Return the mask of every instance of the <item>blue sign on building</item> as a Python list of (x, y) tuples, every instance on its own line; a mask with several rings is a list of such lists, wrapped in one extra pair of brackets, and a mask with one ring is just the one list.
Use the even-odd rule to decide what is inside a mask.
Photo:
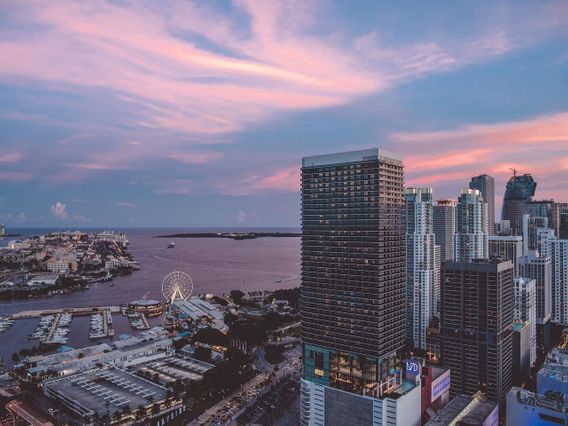
[(406, 378), (407, 380), (411, 380), (416, 379), (417, 376), (420, 376), (421, 372), (421, 365), (419, 361), (417, 360), (406, 360), (405, 365)]

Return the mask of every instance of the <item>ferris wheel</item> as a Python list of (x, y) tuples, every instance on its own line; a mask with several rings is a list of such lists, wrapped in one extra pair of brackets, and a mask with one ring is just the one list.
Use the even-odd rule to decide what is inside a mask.
[(176, 271), (168, 274), (164, 279), (162, 283), (162, 292), (167, 301), (171, 303), (178, 299), (187, 300), (191, 296), (193, 289), (193, 283), (191, 277), (184, 272)]

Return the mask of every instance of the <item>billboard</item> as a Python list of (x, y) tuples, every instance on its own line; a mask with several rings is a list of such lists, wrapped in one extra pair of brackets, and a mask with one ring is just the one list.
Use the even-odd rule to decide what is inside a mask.
[(450, 375), (450, 370), (448, 369), (444, 373), (434, 380), (432, 381), (431, 388), (431, 402), (433, 402), (450, 389), (451, 378)]

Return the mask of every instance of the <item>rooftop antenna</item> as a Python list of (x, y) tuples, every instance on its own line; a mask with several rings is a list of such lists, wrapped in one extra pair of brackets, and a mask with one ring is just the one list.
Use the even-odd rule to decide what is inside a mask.
[(512, 167), (514, 168), (510, 168), (510, 169), (513, 173), (513, 177), (516, 177), (516, 172), (517, 172), (516, 168)]

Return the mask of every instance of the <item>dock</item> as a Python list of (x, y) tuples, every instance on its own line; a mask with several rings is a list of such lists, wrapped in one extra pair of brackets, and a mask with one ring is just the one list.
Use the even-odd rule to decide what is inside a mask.
[(89, 334), (89, 339), (95, 339), (109, 337), (114, 337), (114, 331), (112, 327), (112, 316), (109, 310), (104, 311), (91, 314), (91, 320)]
[(85, 316), (90, 315), (94, 313), (108, 311), (112, 313), (117, 313), (121, 311), (120, 306), (99, 306), (97, 307), (64, 308), (55, 309), (33, 310), (22, 311), (11, 315), (10, 318), (14, 320), (21, 319), (38, 318), (42, 316), (49, 315), (53, 315), (60, 314), (64, 312), (70, 313), (74, 316)]

